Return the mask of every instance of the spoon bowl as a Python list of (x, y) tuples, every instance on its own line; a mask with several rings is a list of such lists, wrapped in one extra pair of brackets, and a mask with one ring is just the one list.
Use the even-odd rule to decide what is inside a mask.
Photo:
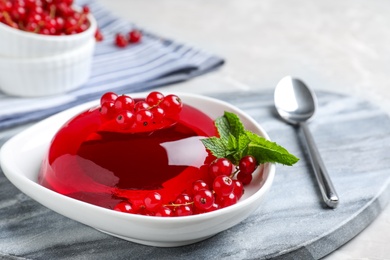
[(324, 201), (327, 206), (331, 208), (336, 208), (339, 202), (339, 199), (325, 166), (322, 160), (306, 122), (313, 117), (317, 109), (317, 99), (315, 94), (303, 81), (287, 76), (282, 79), (277, 85), (274, 94), (274, 101), (276, 109), (281, 118), (287, 122), (299, 126), (302, 130), (305, 139), (311, 163)]
[(293, 124), (297, 124), (301, 122), (305, 122), (313, 117), (317, 108), (317, 99), (315, 93), (309, 88), (300, 80), (287, 76), (280, 81), (277, 86), (275, 90), (274, 98), (276, 108), (281, 118), (289, 123)]

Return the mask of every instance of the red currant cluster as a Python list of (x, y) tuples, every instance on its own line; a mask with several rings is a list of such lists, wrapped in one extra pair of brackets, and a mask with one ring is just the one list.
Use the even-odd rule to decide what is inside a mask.
[(72, 8), (73, 0), (0, 0), (0, 22), (4, 23), (14, 28), (30, 32), (47, 35), (67, 35), (80, 33), (88, 29), (90, 25), (86, 15), (90, 12), (88, 6), (84, 6), (80, 12)]
[(127, 38), (124, 34), (118, 33), (116, 34), (115, 38), (115, 42), (116, 46), (123, 48), (124, 48), (129, 44), (139, 43), (142, 37), (142, 33), (138, 30), (134, 29), (135, 30), (131, 30), (127, 35)]
[(109, 125), (118, 130), (124, 130), (128, 132), (135, 132), (153, 130), (163, 127), (170, 124), (176, 119), (180, 112), (183, 105), (180, 98), (175, 95), (167, 95), (165, 96), (159, 92), (155, 91), (148, 94), (145, 100), (135, 100), (129, 96), (125, 95), (118, 96), (116, 93), (110, 92), (105, 93), (101, 98), (99, 111), (105, 121), (109, 121)]
[(211, 178), (213, 179), (211, 188), (204, 180), (198, 180), (193, 183), (192, 190), (188, 193), (184, 193), (179, 195), (174, 202), (164, 205), (162, 196), (157, 192), (150, 192), (144, 199), (144, 203), (136, 209), (130, 201), (123, 201), (117, 204), (113, 209), (121, 212), (154, 216), (168, 217), (185, 216), (204, 213), (227, 207), (237, 203), (244, 193), (244, 185), (249, 183), (252, 178), (252, 174), (257, 166), (255, 158), (251, 156), (244, 156), (240, 161), (239, 165), (233, 172), (234, 166), (227, 158), (219, 158), (210, 164), (208, 170)]

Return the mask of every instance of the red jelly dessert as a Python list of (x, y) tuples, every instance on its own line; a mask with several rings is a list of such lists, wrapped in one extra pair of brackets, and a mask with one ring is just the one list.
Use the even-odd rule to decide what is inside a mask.
[[(158, 92), (152, 92), (143, 100), (135, 100), (128, 96), (118, 96), (114, 93), (107, 93), (101, 97), (101, 105), (83, 112), (70, 120), (54, 136), (47, 155), (43, 161), (39, 176), (39, 183), (52, 190), (70, 197), (99, 206), (131, 213), (164, 216), (170, 216), (173, 210), (170, 206), (175, 205), (176, 215), (187, 215), (190, 204), (186, 202), (185, 195), (193, 196), (194, 183), (201, 181), (211, 187), (213, 181), (208, 172), (208, 166), (215, 158), (206, 149), (200, 140), (202, 137), (217, 136), (213, 120), (197, 109), (185, 104), (175, 95), (165, 96)], [(199, 199), (202, 204), (210, 193), (202, 191), (205, 195)], [(202, 183), (195, 187), (202, 187)]]

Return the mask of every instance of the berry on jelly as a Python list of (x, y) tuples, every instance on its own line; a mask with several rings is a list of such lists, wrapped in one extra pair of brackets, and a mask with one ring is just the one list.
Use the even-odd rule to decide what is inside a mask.
[(107, 92), (101, 96), (100, 100), (100, 104), (102, 105), (107, 102), (114, 103), (118, 96), (116, 93), (112, 92)]
[(178, 96), (174, 95), (168, 95), (161, 101), (160, 105), (164, 110), (166, 114), (171, 116), (173, 115), (177, 115), (181, 110), (183, 106), (181, 99)]

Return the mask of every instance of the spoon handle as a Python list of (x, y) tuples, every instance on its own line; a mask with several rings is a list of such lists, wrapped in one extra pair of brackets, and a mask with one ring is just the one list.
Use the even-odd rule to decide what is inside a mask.
[(299, 124), (303, 132), (306, 142), (309, 153), (309, 155), (316, 178), (320, 188), (323, 199), (327, 206), (331, 208), (336, 208), (339, 202), (339, 199), (331, 180), (328, 174), (325, 166), (322, 160), (313, 138), (311, 133), (306, 123), (304, 122)]

